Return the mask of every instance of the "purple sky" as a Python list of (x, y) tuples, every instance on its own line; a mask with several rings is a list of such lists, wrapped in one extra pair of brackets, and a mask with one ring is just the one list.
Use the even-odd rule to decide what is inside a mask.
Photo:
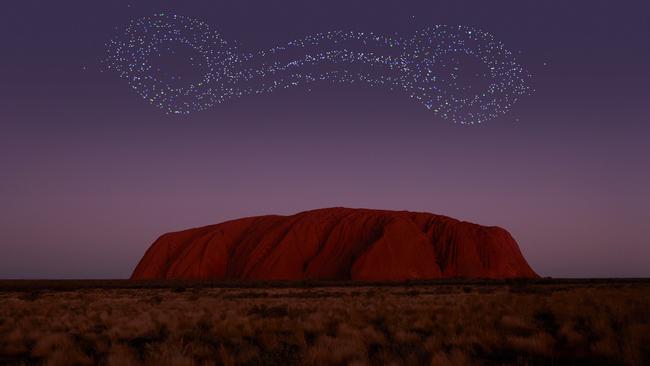
[[(286, 214), (322, 207), (343, 206), (434, 212), (482, 224), (503, 226), (512, 233), (532, 267), (544, 277), (650, 277), (650, 141), (650, 1), (451, 1), (408, 6), (399, 2), (295, 1), (281, 7), (277, 2), (201, 1), (132, 2), (44, 1), (15, 1), (4, 4), (0, 23), (0, 278), (126, 278), (152, 241), (162, 233), (245, 216), (273, 213)], [(123, 80), (110, 73), (99, 73), (105, 42), (130, 19), (163, 11), (204, 19), (227, 39), (238, 40), (244, 49), (265, 49), (309, 34), (337, 29), (383, 33), (406, 33), (435, 24), (462, 24), (484, 29), (521, 54), (518, 58), (533, 74), (534, 94), (517, 103), (508, 115), (478, 126), (453, 125), (402, 95), (365, 87), (319, 86), (309, 93), (300, 88), (232, 101), (209, 110), (183, 117), (167, 116), (138, 97)]]

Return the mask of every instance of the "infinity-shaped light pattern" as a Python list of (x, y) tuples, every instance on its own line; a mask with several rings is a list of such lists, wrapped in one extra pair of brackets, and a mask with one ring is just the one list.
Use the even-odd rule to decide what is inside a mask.
[[(251, 53), (243, 52), (225, 40), (205, 22), (178, 15), (157, 14), (153, 16), (133, 20), (108, 43), (105, 66), (127, 80), (134, 90), (146, 100), (169, 113), (186, 114), (207, 109), (231, 99), (325, 81), (340, 83), (363, 83), (410, 96), (443, 118), (460, 123), (480, 123), (504, 114), (522, 96), (530, 93), (529, 81), (530, 75), (515, 59), (514, 55), (490, 34), (470, 27), (440, 25), (419, 31), (409, 37), (390, 37), (373, 33), (334, 31), (312, 35), (266, 50)], [(165, 68), (162, 64), (171, 55), (185, 61), (184, 65)]]

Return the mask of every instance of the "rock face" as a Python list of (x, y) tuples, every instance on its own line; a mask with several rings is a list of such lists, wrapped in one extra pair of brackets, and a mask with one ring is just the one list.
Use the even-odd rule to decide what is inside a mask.
[(454, 278), (533, 278), (538, 277), (523, 257), (516, 242), (506, 230), (498, 227), (487, 227), (428, 213), (340, 208), (328, 208), (299, 213), (291, 216), (274, 215), (244, 218), (209, 226), (165, 234), (153, 243), (133, 272), (131, 279), (205, 279), (284, 280), (318, 279), (339, 280), (391, 280)]

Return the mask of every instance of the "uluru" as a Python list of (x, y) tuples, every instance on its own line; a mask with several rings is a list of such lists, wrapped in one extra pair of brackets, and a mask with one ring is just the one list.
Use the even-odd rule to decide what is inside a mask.
[(151, 245), (133, 272), (131, 279), (236, 280), (317, 280), (391, 281), (434, 279), (441, 278), (534, 278), (539, 277), (527, 263), (516, 242), (508, 232), (500, 227), (479, 225), (436, 214), (415, 212), (342, 208), (327, 208), (302, 212), (290, 216), (270, 215), (242, 218), (208, 226), (163, 234)]

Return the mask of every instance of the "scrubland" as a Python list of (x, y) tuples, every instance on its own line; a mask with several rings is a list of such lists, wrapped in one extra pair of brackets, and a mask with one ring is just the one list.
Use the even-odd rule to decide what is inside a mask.
[(17, 365), (274, 365), (622, 365), (650, 365), (650, 281), (619, 282), (549, 283), (538, 282), (425, 283), (384, 286), (315, 286), (249, 287), (189, 286), (132, 288), (80, 286), (0, 287), (0, 364)]

